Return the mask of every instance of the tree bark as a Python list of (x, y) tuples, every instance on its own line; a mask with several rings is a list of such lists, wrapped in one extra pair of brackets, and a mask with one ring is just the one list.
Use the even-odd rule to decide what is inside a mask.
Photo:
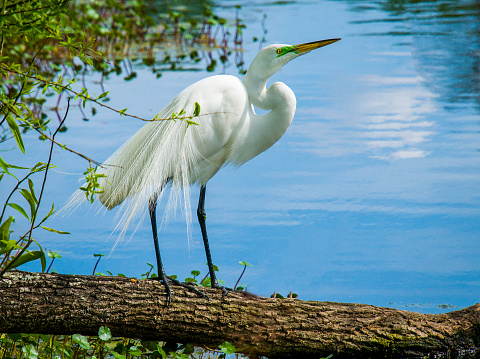
[(113, 336), (196, 344), (200, 346), (215, 347), (226, 340), (251, 357), (264, 356), (271, 358), (317, 358), (331, 354), (336, 358), (412, 358), (424, 357), (461, 358), (478, 357), (480, 344), (480, 304), (445, 314), (423, 314), (367, 305), (263, 298), (236, 292), (222, 298), (220, 291), (209, 288), (198, 288), (209, 296), (210, 300), (203, 299), (179, 286), (172, 286), (172, 303), (166, 306), (164, 286), (157, 281), (117, 277), (46, 274), (15, 271), (0, 277), (0, 332), (10, 333), (65, 334), (97, 335), (99, 327), (103, 325), (109, 327)]

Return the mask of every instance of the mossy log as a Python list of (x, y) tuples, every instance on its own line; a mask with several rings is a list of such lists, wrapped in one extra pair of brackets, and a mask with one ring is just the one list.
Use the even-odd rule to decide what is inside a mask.
[(172, 286), (173, 301), (166, 306), (164, 287), (158, 281), (119, 277), (46, 274), (15, 271), (5, 274), (0, 280), (0, 333), (70, 334), (97, 335), (99, 327), (104, 325), (110, 328), (113, 336), (196, 344), (205, 347), (216, 347), (225, 340), (252, 357), (265, 356), (272, 358), (317, 358), (331, 354), (336, 358), (417, 358), (426, 357), (459, 358), (478, 357), (480, 340), (480, 304), (445, 314), (423, 314), (367, 305), (265, 298), (238, 293), (231, 293), (223, 299), (219, 291), (209, 288), (201, 288), (211, 299), (203, 299), (179, 286)]

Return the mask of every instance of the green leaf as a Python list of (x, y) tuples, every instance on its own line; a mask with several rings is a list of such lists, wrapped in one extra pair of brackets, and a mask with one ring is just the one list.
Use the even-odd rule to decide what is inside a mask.
[(8, 124), (12, 132), (15, 139), (20, 150), (25, 154), (25, 149), (18, 125), (16, 121), (11, 115), (7, 115), (6, 118)]
[(31, 172), (34, 173), (42, 171), (46, 169), (47, 165), (46, 163), (38, 162), (33, 168), (32, 166)]
[(223, 343), (219, 345), (219, 347), (223, 353), (228, 354), (234, 354), (236, 351), (236, 349), (231, 343), (227, 342), (223, 342)]
[(100, 257), (105, 256), (105, 254), (93, 254), (94, 257)]
[(19, 191), (22, 195), (25, 198), (30, 205), (31, 217), (32, 222), (34, 218), (33, 219), (36, 209), (36, 203), (34, 198), (31, 193), (27, 190), (26, 189), (22, 189)]
[(105, 326), (101, 326), (99, 329), (98, 334), (99, 339), (103, 341), (109, 341), (112, 337), (111, 332), (109, 328)]
[(90, 345), (88, 341), (87, 337), (84, 336), (79, 334), (75, 334), (72, 336), (72, 340), (76, 343), (82, 348), (88, 350), (90, 349)]
[(35, 194), (33, 181), (29, 178), (28, 180), (28, 184), (30, 189), (30, 193), (32, 194), (33, 198), (37, 204), (38, 202), (38, 200)]
[(1, 241), (7, 241), (9, 240), (10, 230), (10, 225), (14, 222), (15, 218), (12, 216), (10, 216), (7, 220), (3, 222), (1, 226), (0, 225), (0, 247), (2, 247), (2, 243)]
[(63, 257), (62, 256), (56, 252), (52, 251), (49, 251), (47, 254), (48, 257), (51, 258), (55, 258), (59, 259)]
[(120, 354), (113, 350), (109, 352), (115, 356), (115, 358), (120, 359), (124, 359), (127, 357), (124, 355)]
[(19, 249), (23, 248), (19, 245), (18, 245), (16, 241), (12, 239), (8, 239), (10, 240), (4, 240), (0, 241), (0, 250), (0, 255), (2, 255), (7, 252), (15, 249)]
[(185, 120), (185, 122), (189, 125), (200, 125), (198, 123), (190, 120)]
[(208, 277), (201, 283), (202, 286), (207, 287), (211, 287), (211, 279), (212, 278)]
[(29, 262), (40, 259), (42, 263), (42, 268), (44, 267), (43, 262), (44, 260), (45, 262), (45, 253), (42, 251), (31, 251), (33, 252), (28, 252), (19, 257), (16, 261), (11, 264), (13, 265), (7, 265), (8, 270), (19, 267), (20, 266)]
[(27, 169), (27, 167), (22, 167), (14, 165), (9, 164), (4, 161), (0, 155), (0, 167), (7, 173), (9, 173), (8, 168), (21, 169)]
[(192, 270), (191, 273), (194, 277), (198, 277), (196, 276), (200, 275), (200, 271), (196, 270)]
[(138, 348), (135, 346), (131, 346), (128, 351), (130, 355), (137, 356), (142, 356), (142, 351)]
[(22, 351), (27, 359), (37, 359), (38, 357), (38, 352), (34, 345), (32, 344), (28, 344), (22, 347)]
[(70, 234), (70, 232), (56, 230), (48, 227), (42, 226), (40, 227), (48, 231), (60, 234)]
[[(41, 248), (39, 245), (40, 249), (40, 252), (41, 250), (42, 256), (41, 255), (40, 260), (42, 268), (42, 273), (45, 272), (46, 268), (46, 258), (45, 253)], [(36, 243), (38, 244), (37, 241)]]
[(105, 97), (108, 96), (109, 92), (109, 91), (103, 93), (97, 98), (98, 99), (96, 100), (101, 99)]
[(163, 359), (165, 359), (167, 356), (160, 343), (158, 341), (157, 344), (157, 350), (159, 354), (160, 354)]
[(239, 261), (239, 264), (245, 266), (251, 266), (249, 267), (253, 266), (247, 262), (243, 261)]
[(187, 343), (185, 346), (185, 348), (182, 353), (184, 355), (189, 355), (195, 352), (195, 347), (193, 343)]
[(7, 205), (13, 208), (19, 212), (29, 220), (31, 220), (30, 219), (27, 214), (25, 210), (19, 205), (15, 203), (7, 203)]
[(8, 169), (9, 167), (9, 165), (3, 160), (1, 156), (0, 157), (0, 168), (1, 166), (4, 171), (4, 172), (9, 173)]
[(185, 282), (190, 283), (197, 283), (197, 280), (195, 278), (187, 277), (186, 279), (185, 277)]
[(45, 94), (45, 93), (48, 89), (49, 88), (49, 84), (47, 84), (43, 87), (42, 91), (42, 95)]
[(195, 107), (193, 115), (194, 117), (199, 115), (200, 113), (200, 106), (197, 101), (196, 103), (195, 101)]
[(41, 222), (42, 223), (46, 221), (55, 211), (54, 208), (54, 204), (52, 204), (52, 207), (48, 214), (45, 216)]

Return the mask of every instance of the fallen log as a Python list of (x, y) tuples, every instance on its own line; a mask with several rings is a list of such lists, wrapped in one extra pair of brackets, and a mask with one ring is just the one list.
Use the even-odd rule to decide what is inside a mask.
[(367, 305), (265, 298), (234, 292), (223, 298), (219, 291), (209, 288), (199, 288), (209, 296), (210, 300), (203, 299), (178, 286), (172, 286), (172, 304), (165, 305), (165, 288), (157, 281), (118, 277), (48, 274), (13, 271), (0, 278), (0, 333), (70, 334), (97, 335), (100, 326), (108, 326), (114, 336), (150, 340), (173, 341), (215, 348), (224, 341), (228, 341), (243, 352), (253, 357), (264, 356), (271, 358), (317, 358), (331, 354), (336, 358), (420, 358), (424, 357), (463, 358), (478, 357), (480, 344), (480, 304), (445, 314), (423, 314)]

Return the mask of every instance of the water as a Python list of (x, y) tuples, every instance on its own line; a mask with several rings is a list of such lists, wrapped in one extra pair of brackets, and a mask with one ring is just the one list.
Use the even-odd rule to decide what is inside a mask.
[[(208, 228), (213, 257), (227, 286), (233, 286), (243, 268), (237, 263), (242, 260), (253, 264), (242, 279), (250, 291), (267, 297), (275, 291), (285, 295), (293, 290), (302, 299), (365, 303), (436, 314), (478, 303), (480, 280), (480, 222), (479, 81), (480, 66), (478, 1), (443, 2), (344, 1), (288, 2), (249, 2), (240, 12), (247, 25), (245, 32), (245, 62), (249, 65), (260, 45), (251, 38), (264, 36), (261, 21), (266, 13), (267, 43), (298, 43), (341, 36), (342, 41), (302, 57), (285, 66), (272, 80), (286, 82), (296, 94), (298, 103), (295, 119), (287, 133), (274, 147), (238, 169), (224, 168), (208, 183), (206, 206)], [(114, 213), (97, 212), (97, 207), (84, 206), (69, 218), (55, 217), (48, 226), (72, 232), (69, 237), (38, 232), (36, 239), (46, 247), (63, 255), (53, 266), (61, 273), (91, 274), (95, 260), (93, 253), (110, 253), (116, 238), (108, 238), (115, 225)], [(148, 118), (153, 116), (184, 87), (210, 74), (205, 72), (166, 72), (159, 81), (146, 69), (137, 69), (138, 77), (129, 82), (114, 77), (105, 83), (112, 99), (111, 106)], [(101, 162), (142, 125), (138, 120), (118, 118), (114, 113), (102, 110), (90, 122), (84, 122), (78, 111), (72, 111), (67, 123), (68, 131), (58, 136), (60, 141)], [(188, 244), (184, 220), (180, 214), (161, 231), (161, 247), (167, 273), (184, 278), (194, 269), (207, 271), (200, 232), (194, 222), (193, 241)], [(149, 223), (145, 221), (131, 239), (118, 244), (115, 250), (101, 261), (97, 271), (138, 276), (149, 269), (145, 262), (155, 263)], [(57, 148), (53, 159), (60, 168), (50, 176), (44, 200), (62, 205), (78, 185), (77, 179), (86, 166), (85, 162)], [(45, 158), (35, 137), (26, 140), (31, 163)], [(216, 11), (229, 18), (234, 18), (234, 2), (226, 1)], [(224, 72), (240, 76), (235, 66), (228, 66)], [(195, 189), (191, 203), (196, 203), (198, 194)], [(39, 264), (27, 267), (37, 271)]]

